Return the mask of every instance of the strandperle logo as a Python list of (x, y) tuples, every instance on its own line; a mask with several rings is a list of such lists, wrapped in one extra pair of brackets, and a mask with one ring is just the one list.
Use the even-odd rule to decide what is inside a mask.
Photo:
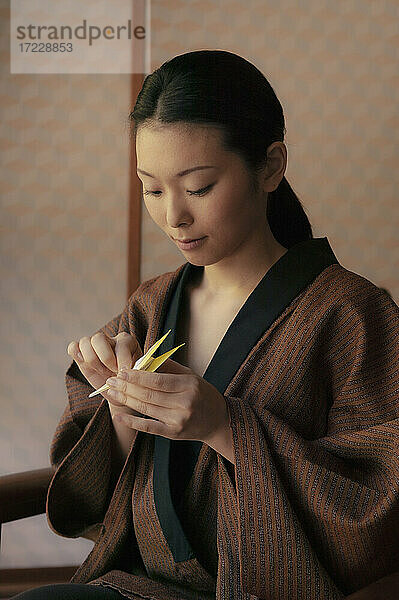
[(113, 40), (125, 39), (130, 40), (133, 38), (140, 40), (145, 39), (146, 34), (145, 27), (140, 25), (132, 28), (132, 20), (128, 19), (126, 25), (106, 25), (101, 28), (96, 25), (88, 24), (85, 18), (81, 24), (74, 27), (67, 25), (42, 25), (30, 24), (26, 26), (20, 25), (16, 28), (17, 33), (15, 37), (19, 40), (49, 41), (82, 40), (88, 40), (89, 46), (95, 41), (100, 39)]
[(12, 0), (10, 16), (10, 72), (14, 74), (23, 73), (66, 73), (105, 73), (143, 73), (147, 74), (151, 72), (151, 0), (111, 0), (74, 0), (49, 2), (49, 0)]

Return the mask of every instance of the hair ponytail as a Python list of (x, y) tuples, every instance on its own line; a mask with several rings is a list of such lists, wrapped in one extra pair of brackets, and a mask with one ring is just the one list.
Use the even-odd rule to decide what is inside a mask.
[(302, 241), (313, 238), (311, 225), (300, 201), (284, 176), (275, 191), (269, 193), (267, 204), (267, 216), (270, 228), (277, 241), (285, 247), (288, 248)]
[[(268, 147), (275, 141), (283, 141), (285, 130), (283, 110), (275, 92), (266, 78), (254, 65), (236, 54), (222, 50), (199, 50), (175, 56), (146, 77), (129, 118), (134, 122), (134, 135), (141, 124), (157, 122), (166, 124), (180, 122), (203, 124), (219, 128), (223, 134), (223, 145), (226, 150), (235, 152), (241, 156), (254, 176), (265, 161)], [(299, 199), (284, 176), (277, 189), (269, 194), (266, 210), (267, 217), (271, 231), (279, 243), (288, 248), (299, 242), (312, 238), (312, 228)]]

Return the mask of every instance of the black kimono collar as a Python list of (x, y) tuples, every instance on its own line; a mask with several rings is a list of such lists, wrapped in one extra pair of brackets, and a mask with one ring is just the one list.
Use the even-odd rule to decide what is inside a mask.
[[(202, 377), (211, 383), (223, 394), (233, 376), (258, 340), (295, 298), (327, 267), (338, 262), (326, 237), (322, 238), (313, 238), (297, 244), (289, 249), (267, 272), (249, 296), (230, 325)], [(162, 335), (172, 328), (171, 333), (159, 349), (163, 353), (186, 340), (176, 340), (176, 327), (184, 289), (189, 281), (205, 268), (187, 262), (181, 272), (167, 312)], [(174, 358), (178, 360), (178, 350)]]
[[(203, 376), (223, 394), (239, 368), (254, 346), (286, 308), (323, 270), (333, 264), (339, 264), (326, 237), (307, 240), (293, 246), (270, 268), (249, 296), (230, 325), (211, 360)], [(178, 515), (180, 508), (180, 501), (195, 466), (202, 444), (198, 441), (178, 441), (154, 435), (154, 463), (153, 480), (154, 498), (157, 512), (165, 537), (176, 562), (190, 560), (194, 554), (182, 528)], [(186, 340), (176, 340), (176, 330), (183, 293), (188, 282), (204, 268), (187, 262), (177, 275), (175, 286), (165, 299), (163, 310), (163, 326), (159, 337), (171, 329), (172, 331), (160, 347), (158, 352), (163, 353)], [(179, 350), (172, 358), (178, 361)]]

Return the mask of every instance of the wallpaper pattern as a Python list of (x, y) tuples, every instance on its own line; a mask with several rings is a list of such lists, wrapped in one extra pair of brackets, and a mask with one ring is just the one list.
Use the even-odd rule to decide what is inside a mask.
[[(64, 374), (71, 361), (65, 351), (69, 342), (97, 329), (121, 311), (126, 301), (126, 278), (128, 193), (128, 133), (126, 120), (131, 104), (129, 75), (10, 75), (8, 43), (9, 19), (8, 2), (0, 1), (1, 48), (0, 139), (2, 157), (1, 188), (1, 374), (0, 467), (3, 474), (47, 466), (49, 443), (66, 401)], [(397, 188), (398, 126), (397, 43), (398, 3), (393, 0), (350, 0), (338, 3), (326, 0), (267, 2), (260, 0), (234, 1), (152, 0), (152, 69), (176, 54), (206, 48), (231, 50), (253, 62), (268, 78), (284, 108), (287, 131), (288, 166), (286, 176), (303, 203), (317, 237), (326, 236), (342, 265), (386, 288), (399, 302)], [(43, 515), (7, 525), (3, 528), (1, 567), (79, 564), (92, 548), (92, 541), (64, 539), (50, 532)], [(186, 259), (152, 223), (143, 204), (142, 280), (176, 268)]]

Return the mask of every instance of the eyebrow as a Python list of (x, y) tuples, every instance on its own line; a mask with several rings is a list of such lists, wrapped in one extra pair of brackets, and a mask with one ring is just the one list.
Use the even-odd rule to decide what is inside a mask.
[[(194, 171), (212, 168), (217, 168), (213, 166), (195, 166), (197, 167), (190, 168), (180, 172), (176, 174), (177, 177), (181, 177), (186, 175)], [(145, 171), (142, 170), (137, 168), (137, 172), (139, 172), (144, 175), (154, 178), (154, 176)]]

